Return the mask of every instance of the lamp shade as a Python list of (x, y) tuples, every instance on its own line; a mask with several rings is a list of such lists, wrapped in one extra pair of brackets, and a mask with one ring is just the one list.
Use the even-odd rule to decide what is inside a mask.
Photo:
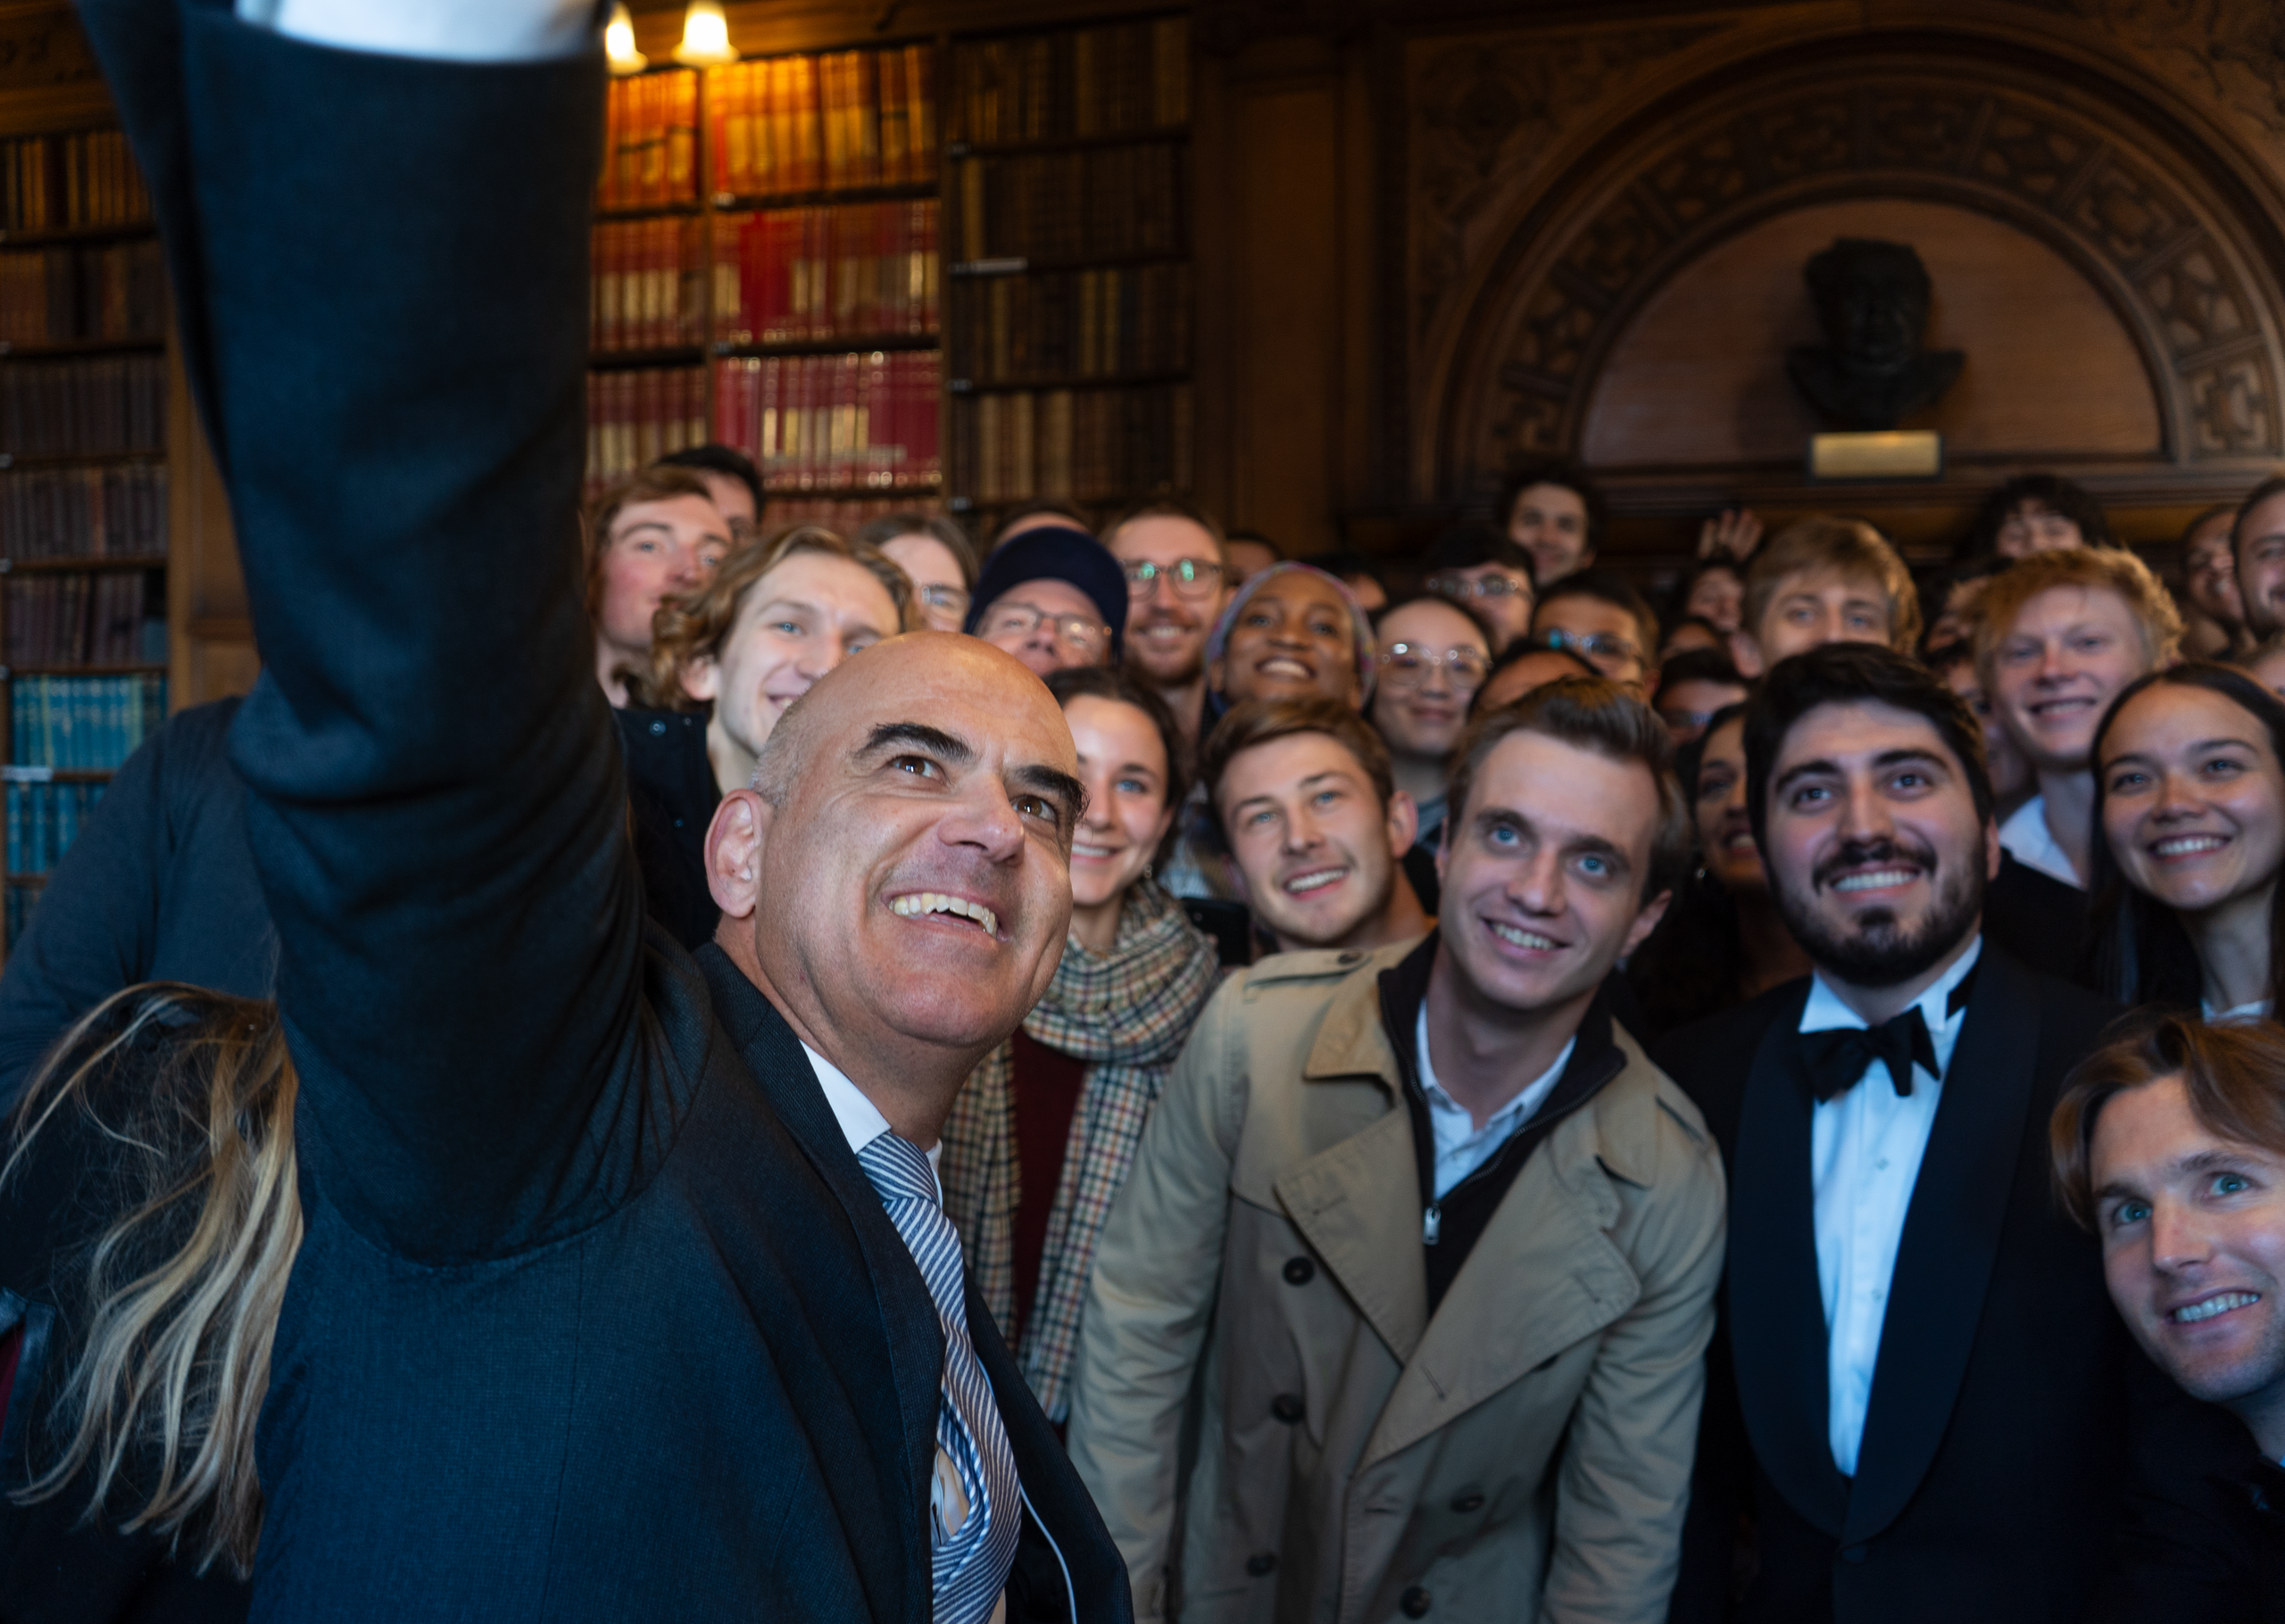
[(613, 6), (604, 31), (604, 44), (609, 68), (613, 74), (624, 75), (640, 72), (647, 66), (647, 58), (636, 49), (631, 16), (625, 0), (619, 0)]
[(737, 54), (728, 40), (727, 20), (720, 0), (690, 0), (686, 13), (683, 38), (674, 53), (675, 61), (688, 66), (702, 67), (735, 62)]

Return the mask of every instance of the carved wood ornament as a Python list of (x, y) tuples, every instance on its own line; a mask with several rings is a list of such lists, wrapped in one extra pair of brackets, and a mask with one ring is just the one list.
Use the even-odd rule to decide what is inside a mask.
[[(2285, 303), (2276, 231), (2229, 178), (2231, 166), (2138, 94), (2090, 95), (2083, 68), (2071, 83), (1976, 42), (1934, 49), (1927, 37), (1774, 54), (1762, 65), (1729, 63), (1698, 87), (1671, 95), (1521, 202), (1497, 173), (1546, 145), (1565, 95), (1592, 97), (1624, 62), (1685, 53), (1704, 30), (1644, 30), (1590, 51), (1558, 92), (1519, 58), (1564, 59), (1545, 46), (1421, 56), (1408, 132), (1415, 193), (1405, 331), (1415, 411), (1408, 482), (1418, 498), (1457, 500), (1479, 495), (1513, 459), (1574, 450), (1598, 367), (1643, 299), (1709, 246), (1772, 215), (1835, 199), (1911, 198), (1953, 204), (2003, 220), (2053, 247), (2104, 295), (2134, 340), (2162, 407), (2165, 463), (2179, 468), (2285, 456), (2280, 388), (2285, 385)], [(1509, 211), (1494, 231), (1479, 217), (1494, 198)]]

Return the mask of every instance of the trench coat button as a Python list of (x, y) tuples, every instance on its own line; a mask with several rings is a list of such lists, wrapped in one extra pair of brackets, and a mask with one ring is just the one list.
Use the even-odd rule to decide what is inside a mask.
[(1471, 1513), (1481, 1509), (1485, 1503), (1485, 1496), (1481, 1491), (1470, 1490), (1458, 1495), (1451, 1503), (1451, 1511), (1462, 1513)]
[(649, 725), (650, 731), (655, 736), (663, 736), (666, 731), (666, 724), (661, 720), (653, 720)]
[(1431, 1611), (1432, 1598), (1429, 1591), (1422, 1586), (1412, 1586), (1403, 1592), (1400, 1601), (1400, 1610), (1407, 1618), (1417, 1619), (1425, 1617)]
[(1287, 1283), (1296, 1286), (1305, 1285), (1312, 1280), (1316, 1272), (1313, 1262), (1306, 1256), (1297, 1256), (1289, 1260), (1283, 1267), (1283, 1277)]
[(1865, 1545), (1859, 1544), (1844, 1548), (1841, 1554), (1845, 1560), (1853, 1563), (1863, 1563), (1868, 1559), (1869, 1552)]
[(1278, 1559), (1275, 1552), (1262, 1552), (1251, 1555), (1246, 1560), (1245, 1570), (1249, 1575), (1254, 1577), (1267, 1576), (1275, 1570)]
[(1298, 1423), (1303, 1420), (1306, 1413), (1303, 1402), (1297, 1395), (1281, 1394), (1273, 1398), (1271, 1407), (1272, 1415), (1279, 1421), (1289, 1424)]

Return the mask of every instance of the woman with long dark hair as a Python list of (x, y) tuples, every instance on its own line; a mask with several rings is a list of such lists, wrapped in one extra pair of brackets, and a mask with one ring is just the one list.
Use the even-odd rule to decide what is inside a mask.
[(273, 1005), (163, 982), (127, 988), (72, 1026), (9, 1115), (0, 1161), (0, 1614), (16, 1621), (166, 1620), (211, 1624), (244, 1618), (262, 1510), (253, 1446), (281, 1301), (302, 1232), (293, 1130), (295, 1078)]
[(1699, 864), (1660, 924), (1628, 962), (1626, 974), (1639, 998), (1647, 1039), (1724, 1010), (1810, 971), (1810, 964), (1777, 915), (1747, 813), (1743, 703), (1724, 708), (1711, 718), (1703, 735), (1677, 752), (1677, 769), (1691, 816)]
[(2209, 1020), (2258, 1018), (2281, 1008), (2279, 977), (2285, 968), (2277, 894), (2285, 863), (2285, 701), (2237, 667), (2200, 662), (2177, 666), (2143, 677), (2120, 692), (2094, 735), (2093, 968), (2098, 989), (2123, 1003), (2198, 1007)]

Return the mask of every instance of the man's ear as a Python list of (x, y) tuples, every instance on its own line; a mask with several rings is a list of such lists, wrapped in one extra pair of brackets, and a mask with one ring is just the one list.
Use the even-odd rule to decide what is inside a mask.
[(743, 919), (751, 916), (756, 909), (760, 890), (759, 869), (763, 847), (775, 811), (759, 793), (748, 788), (727, 792), (710, 824), (705, 839), (705, 862), (710, 896), (726, 916)]
[(1391, 841), (1392, 856), (1400, 859), (1410, 849), (1417, 839), (1418, 825), (1418, 808), (1408, 792), (1399, 790), (1392, 792), (1386, 810), (1387, 827)]
[(1996, 817), (1986, 821), (1984, 826), (1988, 882), (1997, 880), (2002, 866), (2003, 848), (2000, 841), (1998, 826)]
[(718, 660), (710, 655), (695, 657), (683, 670), (680, 680), (685, 692), (693, 699), (702, 701), (712, 701), (718, 698), (720, 684), (720, 671)]
[(1629, 929), (1619, 956), (1623, 958), (1632, 954), (1661, 922), (1672, 902), (1673, 891), (1667, 891), (1660, 893), (1645, 905)]

